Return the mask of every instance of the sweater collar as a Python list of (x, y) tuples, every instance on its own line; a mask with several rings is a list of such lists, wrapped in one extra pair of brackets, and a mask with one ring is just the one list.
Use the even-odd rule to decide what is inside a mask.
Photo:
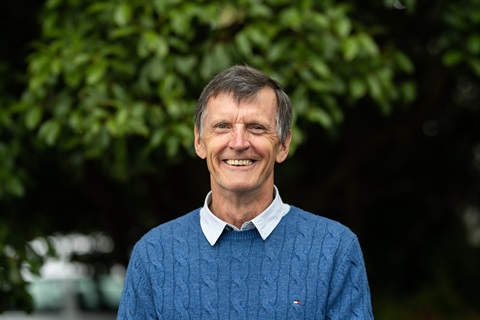
[(244, 231), (256, 228), (264, 241), (270, 234), (271, 234), (282, 218), (282, 217), (288, 213), (290, 206), (284, 203), (283, 202), (276, 186), (274, 186), (274, 192), (275, 196), (272, 202), (268, 208), (256, 217), (250, 221), (245, 222), (240, 229), (227, 223), (216, 216), (210, 211), (209, 206), (211, 202), (211, 190), (207, 195), (203, 206), (200, 211), (200, 222), (202, 231), (209, 242), (213, 247), (223, 232), (225, 228), (237, 231)]

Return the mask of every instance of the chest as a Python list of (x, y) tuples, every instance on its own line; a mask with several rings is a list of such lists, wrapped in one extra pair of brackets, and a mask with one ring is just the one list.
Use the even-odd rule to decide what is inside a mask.
[(158, 314), (168, 318), (247, 319), (291, 319), (322, 318), (324, 309), (328, 296), (328, 284), (333, 267), (328, 254), (319, 246), (306, 239), (303, 241), (298, 239), (284, 240), (282, 244), (260, 240), (252, 239), (244, 241), (223, 242), (213, 247), (187, 243), (182, 248), (179, 244), (165, 249), (161, 268), (151, 269), (150, 276), (154, 290), (154, 299)]

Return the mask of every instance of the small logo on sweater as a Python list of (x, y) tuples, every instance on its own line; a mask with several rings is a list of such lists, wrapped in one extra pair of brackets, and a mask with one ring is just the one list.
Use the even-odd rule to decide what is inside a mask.
[(293, 304), (298, 305), (302, 304), (301, 303), (301, 301), (299, 300), (295, 300), (294, 299)]

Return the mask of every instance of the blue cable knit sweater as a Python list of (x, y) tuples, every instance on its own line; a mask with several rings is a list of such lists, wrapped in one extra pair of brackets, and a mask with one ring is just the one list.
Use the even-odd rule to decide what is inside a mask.
[(151, 230), (136, 244), (130, 260), (117, 319), (349, 319), (373, 319), (368, 285), (362, 253), (357, 238), (349, 229), (338, 223), (291, 206), (290, 211), (266, 240), (262, 240), (256, 229), (241, 232), (225, 230), (215, 245), (211, 246), (203, 235), (200, 225), (199, 209)]

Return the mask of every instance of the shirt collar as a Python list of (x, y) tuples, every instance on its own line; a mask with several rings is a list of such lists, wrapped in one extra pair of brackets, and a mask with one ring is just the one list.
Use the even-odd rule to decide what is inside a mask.
[(283, 203), (277, 188), (274, 185), (274, 199), (268, 208), (252, 220), (244, 223), (240, 230), (234, 226), (227, 223), (216, 216), (210, 211), (209, 206), (211, 202), (211, 190), (207, 195), (203, 206), (200, 211), (200, 222), (202, 230), (209, 243), (213, 246), (219, 238), (226, 227), (232, 228), (233, 230), (240, 231), (250, 230), (251, 229), (256, 228), (264, 241), (273, 231), (280, 221), (283, 216), (288, 213), (290, 206), (287, 204)]

